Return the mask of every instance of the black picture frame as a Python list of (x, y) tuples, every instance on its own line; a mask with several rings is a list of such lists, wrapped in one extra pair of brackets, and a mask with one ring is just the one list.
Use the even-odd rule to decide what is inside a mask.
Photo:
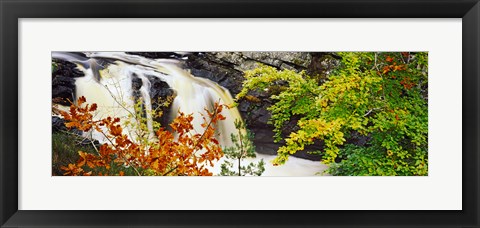
[[(299, 1), (291, 0), (175, 0), (113, 0), (61, 0), (0, 0), (1, 27), (0, 78), (0, 149), (0, 221), (1, 227), (96, 227), (100, 226), (127, 227), (224, 227), (399, 227), (480, 227), (479, 218), (479, 133), (479, 101), (480, 25), (480, 5), (477, 0), (306, 0)], [(463, 187), (462, 200), (463, 210), (457, 211), (32, 211), (18, 210), (18, 91), (18, 18), (206, 18), (388, 18), (463, 18), (462, 29), (462, 56), (463, 60), (462, 85), (462, 108)]]

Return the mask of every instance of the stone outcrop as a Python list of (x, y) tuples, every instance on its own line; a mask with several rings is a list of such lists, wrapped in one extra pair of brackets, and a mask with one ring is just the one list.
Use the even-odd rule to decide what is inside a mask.
[[(151, 101), (152, 106), (152, 110), (160, 111), (164, 114), (160, 117), (155, 117), (155, 121), (159, 122), (163, 126), (168, 126), (169, 122), (169, 115), (168, 115), (171, 105), (171, 101), (169, 104), (167, 101), (169, 97), (175, 97), (174, 91), (170, 88), (168, 84), (157, 77), (151, 75), (147, 75), (147, 79), (149, 80), (150, 84), (150, 88), (149, 93)], [(141, 94), (140, 89), (144, 83), (142, 81), (137, 75), (133, 74), (132, 77), (132, 86), (133, 96), (136, 102), (142, 97)], [(146, 109), (142, 108), (144, 111)]]
[(76, 68), (76, 64), (61, 60), (57, 59), (52, 59), (52, 99), (54, 99), (56, 103), (63, 105), (70, 105), (70, 101), (75, 101), (75, 78), (84, 76), (83, 72), (82, 72)]

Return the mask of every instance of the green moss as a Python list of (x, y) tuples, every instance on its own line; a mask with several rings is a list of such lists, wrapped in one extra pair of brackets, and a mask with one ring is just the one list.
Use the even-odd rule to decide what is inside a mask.
[[(82, 143), (83, 137), (75, 135), (68, 133), (59, 132), (52, 134), (52, 176), (62, 176), (64, 172), (61, 168), (63, 166), (67, 166), (72, 163), (73, 164), (78, 162), (79, 156), (78, 151), (82, 151), (88, 153), (97, 154), (97, 152), (92, 144), (88, 143)], [(125, 176), (135, 176), (136, 172), (131, 167), (127, 167), (120, 164), (120, 165), (112, 161), (110, 165), (111, 169), (107, 170), (103, 167), (97, 167), (92, 169), (87, 166), (82, 167), (86, 172), (93, 171), (94, 174), (100, 173), (109, 175), (110, 176), (118, 175), (119, 171), (123, 171)]]
[(54, 62), (52, 62), (52, 73), (56, 71), (58, 68), (58, 64)]
[(63, 171), (59, 168), (62, 166), (67, 166), (71, 163), (76, 163), (79, 157), (78, 151), (83, 151), (89, 153), (96, 153), (96, 152), (92, 144), (83, 145), (81, 142), (81, 136), (77, 136), (66, 133), (57, 133), (52, 133), (52, 175), (63, 175)]

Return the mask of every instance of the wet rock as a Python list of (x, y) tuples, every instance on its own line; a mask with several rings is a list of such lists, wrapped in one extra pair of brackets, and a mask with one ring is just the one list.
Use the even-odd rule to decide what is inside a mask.
[(328, 52), (311, 52), (312, 60), (308, 66), (307, 69), (307, 73), (312, 76), (317, 76), (318, 80), (319, 78), (319, 83), (323, 83), (325, 81), (326, 77), (333, 69), (339, 65), (339, 61), (341, 58), (334, 53)]
[(67, 131), (73, 134), (81, 136), (83, 133), (83, 132), (75, 128), (69, 129), (65, 126), (65, 120), (62, 118), (56, 116), (52, 116), (52, 133), (61, 132), (65, 132)]
[(350, 137), (347, 138), (345, 144), (353, 144), (359, 146), (365, 146), (371, 139), (371, 137), (367, 135), (367, 136), (361, 134), (355, 131), (351, 131), (353, 132), (350, 132)]
[(65, 105), (70, 105), (70, 101), (74, 102), (75, 98), (75, 79), (58, 75), (52, 79), (52, 99), (54, 99), (58, 104)]
[(64, 119), (61, 118), (56, 116), (52, 116), (52, 132), (64, 131), (68, 129), (65, 127), (65, 123)]
[(77, 65), (73, 63), (58, 59), (52, 59), (52, 61), (54, 65), (52, 71), (52, 77), (61, 76), (73, 78), (79, 77), (83, 77), (84, 73), (78, 69), (77, 70)]
[(150, 95), (153, 100), (159, 99), (161, 98), (165, 98), (174, 94), (174, 92), (164, 80), (163, 82), (160, 78), (153, 76), (149, 75), (147, 77), (151, 84), (150, 91)]
[(170, 108), (172, 104), (173, 98), (174, 98), (175, 94), (174, 90), (171, 89), (167, 83), (163, 81), (159, 78), (154, 76), (147, 76), (147, 77), (151, 84), (150, 91), (149, 91), (151, 99), (152, 105), (152, 109), (161, 111), (162, 115), (153, 119), (160, 122), (162, 126), (167, 126), (170, 122)]
[(140, 99), (142, 95), (141, 96), (140, 88), (142, 87), (143, 83), (141, 79), (135, 74), (132, 74), (132, 94), (135, 101), (136, 102), (138, 102), (138, 99)]
[[(283, 141), (277, 143), (273, 141), (274, 136), (273, 131), (273, 127), (269, 127), (265, 128), (251, 128), (250, 131), (255, 132), (255, 136), (253, 140), (256, 147), (256, 151), (263, 154), (276, 155), (279, 147), (286, 143)], [(291, 156), (317, 161), (321, 161), (321, 155), (314, 153), (316, 151), (320, 151), (324, 149), (324, 146), (322, 142), (318, 142), (313, 145), (306, 146), (306, 149), (303, 151), (299, 151)]]
[[(150, 83), (149, 95), (151, 100), (152, 110), (155, 110), (157, 114), (160, 112), (163, 114), (160, 116), (154, 117), (154, 120), (158, 122), (163, 126), (167, 126), (170, 121), (169, 116), (171, 104), (172, 103), (168, 101), (173, 101), (173, 97), (175, 96), (175, 92), (169, 87), (168, 83), (164, 82), (160, 78), (150, 75), (146, 76)], [(133, 74), (132, 77), (132, 91), (135, 102), (140, 102), (143, 111), (142, 116), (146, 117), (146, 111), (144, 107), (143, 108), (144, 102), (140, 90), (143, 85), (142, 79), (137, 76), (139, 75)]]
[(57, 59), (52, 59), (52, 98), (55, 103), (63, 105), (70, 105), (70, 101), (75, 101), (75, 78), (84, 76), (83, 72), (78, 69), (76, 64), (61, 60)]
[(198, 77), (203, 77), (215, 82), (222, 86), (226, 88), (234, 95), (238, 94), (241, 90), (241, 83), (244, 79), (242, 72), (233, 68), (233, 65), (223, 61), (219, 60), (214, 61), (211, 59), (215, 57), (210, 53), (192, 53), (185, 62), (185, 67), (190, 70), (192, 74)]

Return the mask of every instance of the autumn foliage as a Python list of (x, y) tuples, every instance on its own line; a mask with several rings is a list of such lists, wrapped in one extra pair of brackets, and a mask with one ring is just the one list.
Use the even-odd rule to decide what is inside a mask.
[(124, 169), (133, 169), (135, 175), (188, 176), (208, 176), (213, 174), (206, 167), (213, 167), (213, 162), (219, 160), (223, 155), (221, 147), (216, 139), (215, 125), (226, 118), (221, 114), (224, 105), (215, 104), (212, 111), (205, 109), (206, 113), (203, 117), (203, 125), (204, 131), (200, 133), (194, 131), (192, 123), (193, 119), (192, 114), (179, 113), (178, 117), (170, 124), (172, 131), (167, 130), (163, 127), (156, 131), (156, 138), (149, 143), (138, 143), (128, 137), (121, 125), (121, 118), (108, 117), (97, 120), (93, 116), (97, 108), (97, 104), (86, 104), (86, 97), (79, 97), (76, 104), (71, 104), (69, 112), (60, 111), (66, 122), (65, 126), (70, 129), (75, 128), (84, 132), (96, 131), (102, 134), (106, 140), (97, 150), (96, 154), (78, 151), (79, 158), (76, 163), (61, 167), (65, 175), (125, 175)]

